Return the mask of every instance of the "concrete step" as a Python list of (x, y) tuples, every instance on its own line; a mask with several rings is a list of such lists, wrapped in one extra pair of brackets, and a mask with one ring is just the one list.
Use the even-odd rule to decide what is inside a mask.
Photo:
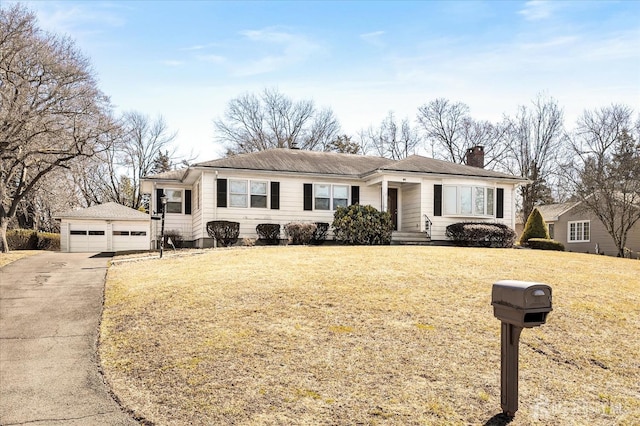
[(430, 240), (426, 234), (427, 233), (419, 232), (394, 231), (392, 234), (391, 244), (406, 245), (410, 244), (412, 245), (429, 244), (431, 240)]

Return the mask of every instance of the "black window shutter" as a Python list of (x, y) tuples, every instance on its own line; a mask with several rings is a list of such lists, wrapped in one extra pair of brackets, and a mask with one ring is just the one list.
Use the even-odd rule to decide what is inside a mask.
[(352, 205), (359, 204), (359, 186), (351, 186), (351, 203)]
[(496, 196), (496, 218), (504, 218), (504, 189), (502, 188), (497, 188)]
[(438, 184), (434, 184), (434, 216), (442, 216), (442, 185)]
[(217, 179), (217, 207), (227, 207), (227, 179)]
[(192, 211), (192, 191), (190, 190), (185, 190), (185, 214), (189, 214), (190, 215)]
[(163, 194), (164, 190), (162, 189), (156, 189), (156, 214), (161, 214), (162, 212), (162, 205), (161, 198)]
[(304, 210), (312, 210), (313, 208), (313, 201), (312, 184), (309, 184), (305, 183), (304, 186)]
[(271, 203), (270, 208), (273, 209), (279, 209), (279, 190), (280, 186), (279, 182), (273, 182), (273, 180), (270, 184), (271, 199)]

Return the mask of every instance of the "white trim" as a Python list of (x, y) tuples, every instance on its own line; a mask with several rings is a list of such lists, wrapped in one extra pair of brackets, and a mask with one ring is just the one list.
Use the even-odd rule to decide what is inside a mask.
[[(567, 243), (581, 243), (590, 242), (591, 228), (590, 224), (590, 220), (581, 220), (577, 221), (571, 221), (567, 222)], [(580, 224), (581, 226), (579, 227), (576, 225), (575, 230), (575, 235), (576, 239), (571, 238), (571, 226), (574, 224)], [(587, 233), (588, 234), (586, 239), (584, 238)], [(578, 235), (581, 239), (577, 239)], [(585, 231), (588, 227), (588, 231), (586, 232)], [(589, 226), (585, 227), (585, 224)]]

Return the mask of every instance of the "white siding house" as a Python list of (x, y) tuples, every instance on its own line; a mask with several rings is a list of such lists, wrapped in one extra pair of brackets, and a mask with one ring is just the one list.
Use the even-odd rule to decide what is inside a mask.
[[(167, 207), (165, 230), (179, 233), (184, 241), (196, 247), (211, 247), (213, 243), (206, 230), (206, 223), (216, 220), (240, 222), (240, 238), (257, 238), (256, 225), (263, 223), (276, 223), (282, 226), (291, 222), (325, 222), (331, 224), (336, 208), (358, 203), (391, 213), (397, 235), (423, 234), (434, 240), (445, 240), (446, 225), (463, 221), (501, 222), (513, 228), (515, 224), (515, 189), (527, 180), (506, 174), (470, 166), (451, 163), (415, 155), (402, 160), (393, 160), (379, 157), (288, 149), (273, 149), (265, 151), (244, 154), (196, 164), (185, 169), (145, 177), (141, 181), (141, 192), (151, 194), (151, 212), (161, 213), (160, 197), (163, 193), (171, 199)], [(152, 241), (158, 241), (159, 222), (152, 223)]]
[(83, 209), (68, 212), (57, 215), (56, 219), (61, 220), (60, 247), (62, 252), (111, 252), (145, 250), (150, 250), (150, 216), (144, 213), (116, 203), (112, 202)]

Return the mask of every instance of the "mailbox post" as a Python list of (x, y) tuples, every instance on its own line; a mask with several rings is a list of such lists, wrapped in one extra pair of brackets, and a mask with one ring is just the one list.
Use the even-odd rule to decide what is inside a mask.
[(545, 323), (547, 315), (552, 309), (552, 291), (550, 286), (541, 283), (507, 280), (494, 283), (492, 290), (492, 305), (494, 309), (494, 316), (501, 320), (501, 407), (505, 415), (513, 417), (518, 408), (518, 374), (519, 340), (523, 328), (535, 327)]

